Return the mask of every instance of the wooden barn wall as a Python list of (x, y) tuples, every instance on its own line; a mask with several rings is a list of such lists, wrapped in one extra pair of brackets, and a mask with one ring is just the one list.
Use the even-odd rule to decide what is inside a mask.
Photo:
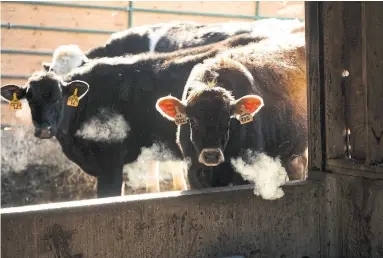
[[(311, 137), (309, 142), (310, 168), (314, 170), (324, 170), (351, 175), (359, 175), (371, 178), (383, 179), (383, 117), (382, 112), (383, 86), (382, 80), (383, 64), (382, 38), (379, 32), (383, 30), (382, 16), (383, 6), (382, 2), (340, 2), (320, 2), (320, 12), (312, 15), (310, 21), (306, 21), (306, 28), (311, 32), (307, 39), (308, 49), (312, 53), (308, 59), (310, 65), (308, 79), (310, 83), (309, 100), (310, 105), (309, 120), (309, 125)], [(315, 23), (321, 27), (318, 33)], [(317, 39), (312, 40), (315, 33)]]
[(383, 85), (382, 80), (383, 64), (382, 37), (378, 36), (383, 29), (382, 18), (383, 6), (382, 2), (370, 3), (355, 2), (351, 3), (337, 2), (328, 2), (323, 5), (324, 21), (324, 66), (325, 96), (328, 101), (326, 108), (327, 156), (330, 159), (338, 159), (351, 158), (363, 161), (368, 165), (373, 165), (378, 162), (383, 162), (383, 143), (381, 139), (383, 135), (383, 117), (382, 113)]

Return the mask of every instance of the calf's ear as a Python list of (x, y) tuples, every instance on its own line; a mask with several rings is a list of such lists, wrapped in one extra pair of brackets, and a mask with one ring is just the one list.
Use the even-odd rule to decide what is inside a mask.
[(70, 82), (63, 85), (63, 91), (64, 91), (70, 96), (74, 94), (75, 90), (76, 88), (77, 90), (77, 95), (79, 99), (79, 100), (85, 96), (88, 92), (90, 87), (88, 83), (84, 81), (79, 80), (75, 80), (75, 81)]
[(17, 99), (21, 99), (25, 97), (26, 95), (26, 89), (20, 86), (9, 84), (1, 87), (1, 96), (5, 101), (10, 102), (12, 99), (13, 101), (13, 94), (16, 93), (16, 95)]
[(172, 121), (174, 121), (177, 111), (182, 114), (185, 115), (185, 107), (183, 103), (178, 99), (174, 97), (170, 96), (159, 98), (156, 103), (156, 108), (158, 112), (166, 118)]
[(250, 113), (253, 117), (264, 105), (263, 99), (260, 96), (256, 95), (246, 95), (235, 101), (231, 105), (231, 116), (232, 116), (238, 119), (240, 115), (246, 112)]
[(51, 65), (53, 65), (51, 63), (43, 62), (42, 65), (44, 70), (47, 72), (51, 69)]

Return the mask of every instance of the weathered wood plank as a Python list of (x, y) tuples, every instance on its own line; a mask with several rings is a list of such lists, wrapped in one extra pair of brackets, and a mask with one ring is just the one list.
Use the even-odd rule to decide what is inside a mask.
[(332, 175), (328, 173), (321, 173), (325, 175), (325, 180), (323, 180), (323, 186), (320, 193), (320, 222), (321, 228), (320, 232), (321, 244), (321, 257), (324, 258), (338, 257), (342, 257), (341, 252), (341, 248), (342, 244), (341, 239), (342, 238), (340, 225), (342, 217), (341, 214), (341, 203), (335, 201), (336, 197), (340, 195), (340, 190), (339, 183), (336, 176)]
[(325, 157), (324, 154), (324, 135), (322, 134), (325, 130), (324, 125), (324, 98), (323, 75), (322, 27), (320, 10), (322, 3), (318, 2), (305, 2), (305, 17), (306, 39), (306, 56), (308, 92), (308, 129), (309, 133), (308, 150), (309, 155), (308, 164), (308, 170), (323, 170)]
[(383, 181), (342, 175), (331, 174), (327, 174), (323, 186), (320, 199), (321, 201), (321, 257), (370, 257), (377, 258), (383, 257)]
[[(105, 43), (109, 39), (110, 35), (108, 34), (98, 34), (82, 33), (64, 32), (48, 31), (15, 29), (13, 28), (9, 29), (1, 28), (1, 45), (3, 49), (31, 50), (46, 51), (54, 51), (57, 47), (61, 45), (74, 44), (78, 45), (84, 52), (90, 49)], [(50, 58), (47, 55), (46, 58)]]
[(30, 76), (33, 72), (42, 70), (42, 62), (50, 62), (53, 58), (50, 56), (30, 55), (10, 54), (2, 53), (1, 56), (1, 73), (9, 75), (23, 75)]
[(383, 50), (382, 46), (383, 34), (383, 3), (381, 2), (362, 3), (363, 39), (363, 47), (362, 47), (364, 56), (363, 63), (363, 79), (366, 86), (367, 103), (366, 110), (367, 115), (366, 122), (366, 128), (367, 140), (366, 149), (367, 155), (366, 160), (366, 164), (383, 163), (383, 114), (382, 110), (383, 92)]
[(373, 179), (379, 179), (383, 180), (383, 165), (379, 166), (374, 166), (370, 165), (370, 166), (364, 164), (364, 161), (355, 160), (351, 159), (331, 159), (327, 161), (327, 170), (330, 172), (340, 174)]
[(345, 109), (345, 115), (347, 128), (350, 129), (350, 150), (349, 150), (351, 158), (361, 160), (365, 160), (365, 145), (366, 141), (365, 128), (365, 111), (366, 99), (363, 81), (362, 71), (363, 73), (362, 61), (363, 57), (362, 44), (362, 39), (361, 2), (349, 2), (344, 4), (343, 17), (342, 15), (343, 24), (343, 40), (342, 61), (344, 68), (344, 79)]
[[(128, 12), (126, 11), (93, 9), (70, 7), (63, 7), (39, 5), (31, 5), (19, 3), (3, 2), (1, 8), (2, 23), (7, 23), (21, 25), (25, 25), (47, 27), (78, 28), (88, 29), (109, 30), (116, 31), (123, 30), (128, 28)], [(104, 4), (111, 5), (110, 3), (104, 1)], [(128, 6), (128, 1), (124, 4)], [(89, 4), (94, 4), (90, 2)]]
[(364, 179), (360, 179), (349, 177), (340, 177), (339, 180), (341, 191), (341, 195), (335, 200), (342, 204), (342, 218), (341, 222), (342, 232), (342, 257), (383, 257), (383, 181), (379, 180)]
[(323, 2), (323, 25), (324, 38), (323, 42), (324, 50), (324, 82), (325, 92), (326, 132), (326, 150), (327, 158), (342, 158), (346, 157), (346, 146), (345, 142), (346, 124), (344, 113), (344, 98), (342, 90), (342, 74), (344, 67), (342, 58), (344, 39), (344, 22), (341, 18), (344, 12), (344, 2), (337, 2)]
[(2, 231), (2, 251), (5, 257), (55, 257), (55, 252), (61, 252), (61, 257), (73, 257), (77, 254), (81, 254), (85, 257), (222, 257), (234, 255), (242, 255), (246, 257), (319, 257), (319, 194), (320, 184), (307, 182), (296, 185), (284, 187), (285, 195), (282, 199), (271, 201), (264, 200), (254, 195), (250, 186), (220, 188), (195, 191), (177, 192), (161, 193), (73, 202), (5, 209), (1, 209)]

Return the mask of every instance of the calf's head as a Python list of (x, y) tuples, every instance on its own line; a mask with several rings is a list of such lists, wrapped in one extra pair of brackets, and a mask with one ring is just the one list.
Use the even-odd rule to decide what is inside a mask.
[(235, 100), (229, 91), (220, 87), (207, 88), (207, 87), (195, 88), (190, 94), (185, 104), (178, 99), (171, 96), (164, 97), (159, 99), (156, 104), (156, 109), (166, 118), (174, 122), (177, 117), (183, 116), (190, 127), (190, 139), (196, 153), (198, 161), (206, 166), (216, 166), (225, 161), (225, 158), (223, 153), (229, 138), (230, 118), (240, 119), (242, 115), (247, 114), (253, 116), (264, 106), (262, 98), (256, 95), (247, 95)]
[(39, 73), (32, 75), (24, 87), (10, 84), (1, 87), (1, 95), (4, 100), (8, 102), (12, 101), (16, 96), (17, 100), (26, 99), (30, 107), (31, 111), (32, 120), (35, 127), (35, 136), (41, 138), (50, 138), (54, 136), (63, 117), (63, 108), (69, 96), (73, 95), (75, 92), (79, 100), (86, 95), (89, 89), (89, 85), (85, 82), (76, 80), (68, 83), (64, 82), (53, 73)]
[(51, 63), (43, 62), (42, 64), (43, 68), (46, 72), (50, 71), (62, 76), (72, 71), (72, 70), (85, 64), (88, 60), (87, 56), (85, 55), (77, 45), (61, 45), (54, 51)]

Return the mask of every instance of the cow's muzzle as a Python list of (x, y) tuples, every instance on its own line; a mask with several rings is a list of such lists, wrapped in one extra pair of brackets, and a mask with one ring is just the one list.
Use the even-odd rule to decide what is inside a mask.
[(35, 137), (37, 137), (43, 139), (48, 139), (52, 137), (53, 136), (52, 131), (50, 126), (46, 127), (39, 127), (35, 128), (35, 134), (34, 132)]
[(216, 166), (225, 161), (224, 156), (220, 148), (206, 148), (202, 150), (199, 156), (199, 162), (207, 166)]

